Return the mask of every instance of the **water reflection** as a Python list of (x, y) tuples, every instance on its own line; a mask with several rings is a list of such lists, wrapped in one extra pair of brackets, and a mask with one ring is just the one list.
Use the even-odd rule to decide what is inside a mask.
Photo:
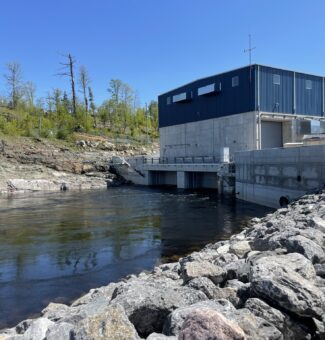
[(28, 316), (39, 311), (51, 301), (68, 302), (92, 288), (115, 281), (128, 274), (151, 268), (160, 261), (168, 261), (175, 255), (182, 255), (201, 247), (206, 243), (228, 237), (242, 228), (250, 217), (264, 215), (269, 210), (259, 206), (236, 202), (228, 198), (221, 199), (212, 193), (183, 193), (176, 190), (167, 189), (129, 188), (125, 187), (93, 192), (42, 194), (18, 197), (14, 199), (0, 199), (0, 328), (11, 325)]

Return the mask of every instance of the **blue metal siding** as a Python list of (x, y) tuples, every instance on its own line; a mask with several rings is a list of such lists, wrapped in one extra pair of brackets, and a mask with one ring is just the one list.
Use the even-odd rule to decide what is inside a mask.
[[(260, 66), (259, 76), (260, 78), (259, 85), (260, 83), (260, 110), (265, 112), (288, 113), (294, 113), (293, 100), (293, 86), (294, 72), (288, 71), (262, 66)], [(273, 75), (280, 75), (280, 85), (274, 84), (273, 81)]]
[[(222, 74), (202, 79), (191, 83), (159, 96), (159, 126), (161, 127), (214, 118), (255, 110), (255, 65), (252, 66), (251, 79), (250, 81), (250, 68), (247, 67)], [(198, 96), (198, 88), (208, 85), (214, 83), (218, 87), (221, 82), (221, 92), (208, 95)], [(185, 102), (173, 103), (172, 97), (183, 92), (187, 92), (191, 99)], [(232, 77), (239, 76), (239, 85), (232, 88)], [(171, 105), (167, 104), (167, 97), (171, 97)]]
[[(322, 116), (322, 96), (323, 98), (322, 89), (322, 85), (323, 77), (312, 76), (306, 74), (296, 73), (296, 113), (298, 114), (318, 116)], [(308, 80), (311, 81), (312, 89), (306, 89), (306, 83)]]
[[(291, 114), (320, 116), (324, 114), (324, 104), (325, 93), (324, 78), (306, 74), (298, 73), (266, 66), (252, 65), (250, 78), (250, 66), (247, 67), (198, 80), (178, 88), (162, 95), (158, 97), (159, 107), (159, 127), (168, 126), (203, 120), (252, 111), (258, 111)], [(198, 88), (212, 84), (215, 83), (217, 88), (221, 82), (221, 92), (208, 95), (198, 96)], [(185, 92), (190, 100), (173, 103), (173, 96)], [(239, 77), (239, 86), (232, 87), (232, 79), (235, 75)], [(280, 84), (274, 84), (273, 75), (280, 75)], [(306, 90), (306, 80), (310, 80), (312, 84), (312, 89)], [(170, 106), (167, 103), (168, 96), (171, 100)]]

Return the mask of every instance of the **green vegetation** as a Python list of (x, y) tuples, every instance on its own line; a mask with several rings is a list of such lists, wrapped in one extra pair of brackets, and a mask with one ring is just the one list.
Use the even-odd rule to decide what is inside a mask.
[[(108, 88), (108, 98), (99, 107), (95, 103), (90, 78), (85, 67), (80, 65), (76, 87), (75, 82), (75, 66), (76, 62), (70, 54), (65, 57), (67, 62), (62, 64), (62, 71), (59, 75), (68, 78), (71, 88), (71, 96), (60, 89), (54, 89), (49, 92), (46, 98), (36, 98), (36, 87), (32, 81), (23, 82), (21, 67), (18, 63), (7, 63), (5, 77), (8, 93), (8, 97), (0, 97), (0, 133), (12, 136), (20, 136), (50, 138), (69, 140), (73, 138), (75, 132), (82, 132), (90, 134), (118, 138), (130, 138), (139, 142), (147, 142), (158, 137), (158, 106), (156, 101), (152, 101), (143, 107), (139, 106), (136, 91), (129, 85), (118, 79), (110, 80)], [(77, 92), (81, 94), (81, 99), (76, 94)]]

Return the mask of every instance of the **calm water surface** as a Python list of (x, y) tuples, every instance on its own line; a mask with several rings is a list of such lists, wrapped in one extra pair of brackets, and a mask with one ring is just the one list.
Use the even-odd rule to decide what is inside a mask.
[(131, 187), (121, 187), (101, 191), (27, 195), (8, 199), (0, 198), (0, 329), (14, 324), (38, 313), (51, 301), (68, 303), (92, 288), (101, 286), (120, 279), (128, 274), (152, 269), (158, 263), (168, 261), (202, 247), (207, 243), (227, 238), (231, 235), (240, 231), (251, 217), (261, 216), (270, 211), (268, 208), (220, 197), (211, 192), (182, 192), (175, 189), (155, 189)]

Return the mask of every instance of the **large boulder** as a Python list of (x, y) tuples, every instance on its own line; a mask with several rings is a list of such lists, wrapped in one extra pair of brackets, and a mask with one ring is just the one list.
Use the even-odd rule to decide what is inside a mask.
[(251, 311), (255, 316), (261, 317), (267, 321), (274, 325), (283, 333), (284, 339), (301, 340), (306, 339), (311, 336), (310, 331), (299, 319), (294, 319), (286, 313), (272, 307), (263, 301), (257, 298), (249, 298), (246, 302), (244, 307)]
[(84, 319), (78, 324), (74, 337), (75, 340), (100, 340), (104, 339), (109, 340), (114, 340), (118, 339), (123, 340), (133, 340), (140, 339), (134, 327), (127, 317), (122, 307), (118, 306), (109, 306), (104, 313), (100, 313), (94, 316)]
[(303, 236), (299, 235), (295, 236), (293, 236), (288, 238), (284, 243), (284, 244), (289, 252), (293, 252), (302, 254), (303, 255), (313, 263), (317, 263), (324, 259), (325, 254), (321, 246), (318, 245), (318, 244), (311, 240)]
[(223, 268), (216, 265), (210, 262), (206, 261), (198, 262), (200, 261), (195, 261), (191, 262), (186, 262), (182, 264), (181, 269), (182, 277), (186, 283), (187, 282), (198, 277), (206, 277), (216, 284), (218, 284), (224, 281), (226, 277), (226, 272)]
[[(303, 317), (320, 317), (324, 311), (325, 305), (325, 299), (324, 295), (320, 289), (314, 285), (312, 280), (315, 276), (315, 272), (313, 267), (310, 262), (304, 266), (304, 257), (299, 254), (287, 254), (289, 255), (273, 256), (260, 258), (252, 264), (250, 274), (252, 291), (256, 296), (271, 302), (274, 305), (280, 306), (283, 309)], [(301, 262), (296, 262), (301, 256)]]
[(163, 278), (165, 279), (157, 279), (152, 281), (148, 280), (134, 280), (118, 287), (114, 293), (112, 298), (111, 305), (122, 305), (129, 319), (134, 325), (140, 336), (145, 337), (154, 332), (161, 333), (165, 318), (174, 310), (180, 307), (187, 306), (200, 301), (206, 300), (207, 296), (203, 292), (186, 286), (182, 286), (177, 282), (171, 279)]
[(230, 301), (233, 305), (238, 306), (240, 303), (240, 299), (237, 295), (237, 289), (231, 287), (227, 287), (221, 288), (217, 286), (209, 279), (205, 277), (198, 277), (188, 282), (187, 285), (192, 288), (202, 291), (209, 299), (226, 299)]
[(179, 335), (186, 319), (190, 314), (198, 309), (203, 311), (207, 309), (212, 309), (222, 314), (227, 319), (238, 325), (244, 332), (247, 339), (258, 339), (281, 340), (282, 336), (281, 332), (276, 327), (260, 317), (257, 317), (247, 309), (240, 309), (236, 310), (234, 306), (227, 300), (209, 300), (186, 307), (177, 309), (169, 315), (164, 326), (164, 334)]
[(23, 334), (17, 337), (17, 339), (26, 340), (35, 340), (44, 339), (46, 335), (47, 332), (51, 326), (54, 326), (54, 322), (53, 322), (46, 318), (39, 318), (34, 320)]
[(245, 335), (242, 329), (235, 323), (227, 319), (220, 313), (213, 309), (205, 308), (197, 309), (191, 312), (185, 319), (183, 323), (182, 328), (178, 336), (178, 340), (197, 339), (205, 339), (228, 340), (245, 340)]
[(62, 322), (63, 323), (56, 324), (50, 327), (47, 331), (46, 336), (46, 340), (67, 340), (74, 339), (74, 327), (73, 325), (68, 323)]
[(247, 253), (251, 251), (251, 248), (249, 243), (247, 240), (243, 240), (243, 241), (236, 242), (231, 244), (230, 247), (229, 251), (234, 254), (239, 258), (243, 258)]

